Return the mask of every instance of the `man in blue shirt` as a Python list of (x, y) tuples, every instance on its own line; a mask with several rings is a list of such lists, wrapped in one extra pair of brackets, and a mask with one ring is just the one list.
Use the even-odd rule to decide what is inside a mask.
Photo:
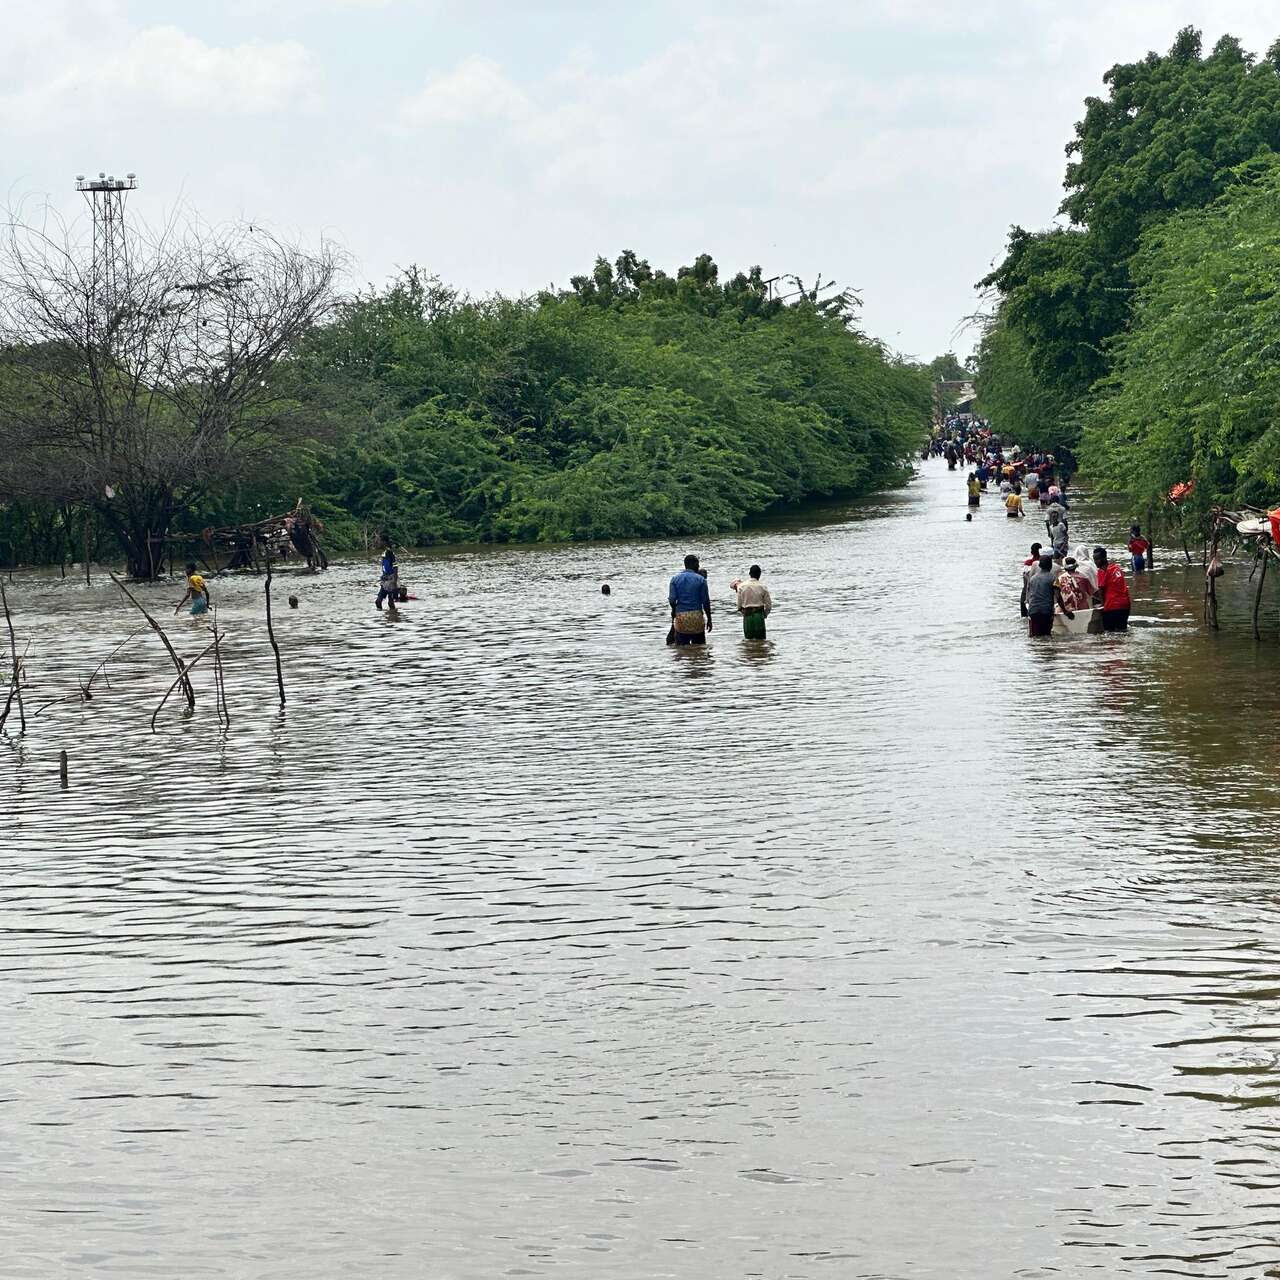
[(712, 614), (707, 579), (699, 570), (698, 556), (688, 554), (684, 561), (685, 569), (671, 579), (669, 590), (669, 603), (671, 608), (672, 628), (676, 645), (705, 644), (707, 634), (712, 628)]

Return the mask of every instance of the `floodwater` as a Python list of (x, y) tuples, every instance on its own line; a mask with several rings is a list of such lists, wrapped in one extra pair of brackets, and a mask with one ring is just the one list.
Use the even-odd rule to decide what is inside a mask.
[[(721, 611), (707, 652), (666, 649), (665, 583), (686, 548), (672, 543), (440, 552), (404, 564), (418, 599), (395, 620), (373, 612), (370, 564), (274, 584), (289, 705), (279, 714), (257, 579), (218, 580), (232, 727), (220, 733), (203, 662), (194, 717), (171, 705), (147, 726), (171, 670), (154, 636), (139, 637), (94, 684), (92, 700), (47, 706), (0, 754), (0, 1276), (315, 1279), (521, 1276), (634, 1278), (1267, 1276), (1280, 1274), (1280, 809), (1275, 598), (1260, 647), (1247, 628), (1247, 568), (1227, 574), (1222, 633), (1197, 625), (1202, 575), (1170, 560), (1137, 586), (1130, 634), (1030, 642), (1016, 613), (1019, 564), (1039, 522), (1008, 522), (992, 500), (967, 524), (961, 480), (935, 461), (907, 491), (755, 532), (700, 541)], [(112, 586), (52, 575), (9, 587), (20, 644), (30, 640), (27, 710), (70, 690), (137, 622)], [(744, 643), (726, 584), (758, 558), (777, 599), (767, 643)], [(1123, 512), (1077, 512), (1081, 539), (1118, 542)], [(204, 646), (202, 626), (184, 615), (170, 629), (187, 657)], [(171, 585), (141, 591), (160, 610), (182, 593)]]

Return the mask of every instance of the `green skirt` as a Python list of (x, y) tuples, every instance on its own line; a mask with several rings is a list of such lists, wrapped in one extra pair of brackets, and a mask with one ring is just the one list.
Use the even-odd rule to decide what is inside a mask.
[(763, 609), (755, 608), (744, 611), (743, 618), (743, 631), (745, 639), (758, 640), (766, 639), (766, 627)]

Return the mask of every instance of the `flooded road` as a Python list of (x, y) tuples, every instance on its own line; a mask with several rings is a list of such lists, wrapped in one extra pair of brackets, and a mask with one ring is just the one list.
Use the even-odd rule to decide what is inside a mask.
[[(53, 705), (0, 747), (0, 1277), (491, 1278), (1263, 1276), (1280, 1274), (1276, 1107), (1280, 1102), (1280, 791), (1276, 779), (1280, 644), (1251, 640), (1238, 568), (1224, 580), (1223, 632), (1198, 627), (1201, 574), (1170, 563), (1137, 585), (1129, 635), (1029, 642), (1016, 612), (1020, 562), (1040, 523), (1007, 521), (992, 500), (966, 525), (962, 480), (936, 461), (903, 493), (763, 531), (683, 543), (441, 552), (406, 561), (401, 576), (420, 597), (395, 621), (374, 612), (371, 565), (276, 580), (277, 617), (290, 703), (278, 715), (257, 579), (213, 582), (228, 641), (229, 733), (218, 732), (207, 670), (190, 720), (173, 707), (146, 724), (171, 675), (154, 636), (128, 646), (90, 702)], [(10, 591), (19, 636), (31, 638), (29, 708), (68, 690), (136, 626), (114, 588), (20, 578)], [(720, 610), (708, 652), (666, 649), (665, 584), (687, 548), (702, 553)], [(726, 585), (758, 559), (777, 603), (763, 647), (744, 643)], [(1118, 546), (1124, 516), (1083, 510), (1074, 534)], [(203, 647), (199, 624), (183, 616), (171, 629), (184, 655)], [(70, 753), (71, 786), (59, 789), (56, 755)], [(160, 610), (182, 590), (143, 589)]]

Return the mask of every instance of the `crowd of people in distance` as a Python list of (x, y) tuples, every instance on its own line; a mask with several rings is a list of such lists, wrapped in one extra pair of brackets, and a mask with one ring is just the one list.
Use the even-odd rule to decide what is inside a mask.
[[(1132, 601), (1123, 569), (1111, 560), (1105, 547), (1094, 547), (1091, 554), (1081, 545), (1070, 555), (1069, 469), (1051, 454), (1037, 450), (1025, 454), (1017, 445), (1007, 449), (986, 420), (968, 415), (950, 415), (935, 429), (923, 457), (944, 457), (951, 472), (967, 465), (966, 485), (969, 521), (992, 485), (997, 487), (1007, 519), (1025, 519), (1030, 502), (1040, 505), (1048, 541), (1031, 544), (1031, 557), (1024, 561), (1020, 607), (1032, 637), (1052, 634), (1057, 617), (1065, 620), (1059, 630), (1116, 632), (1128, 629)], [(1137, 524), (1131, 526), (1128, 547), (1133, 573), (1144, 573), (1150, 564), (1151, 545)]]

